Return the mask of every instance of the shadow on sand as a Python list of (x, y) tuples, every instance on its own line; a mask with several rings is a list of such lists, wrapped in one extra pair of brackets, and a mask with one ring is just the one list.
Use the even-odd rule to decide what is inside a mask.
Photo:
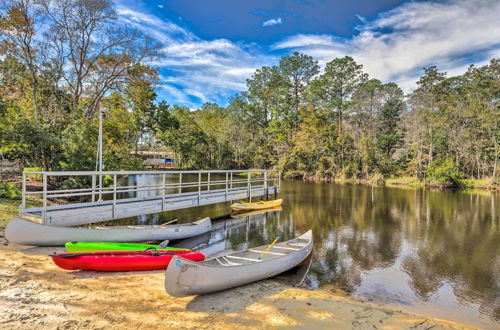
[(251, 305), (266, 298), (288, 289), (302, 285), (309, 270), (312, 260), (312, 254), (310, 254), (302, 263), (288, 271), (278, 275), (272, 278), (256, 282), (226, 290), (209, 294), (197, 296), (187, 304), (187, 310), (197, 312), (234, 313), (241, 312)]

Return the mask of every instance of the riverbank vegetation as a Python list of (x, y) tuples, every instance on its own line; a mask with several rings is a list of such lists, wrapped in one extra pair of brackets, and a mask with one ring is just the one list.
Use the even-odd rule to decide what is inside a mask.
[(282, 170), (286, 177), (339, 180), (346, 179), (398, 182), (398, 178), (409, 178), (413, 181), (444, 186), (463, 186), (480, 179), (489, 186), (498, 185), (500, 60), (496, 59), (481, 67), (471, 66), (463, 75), (449, 76), (434, 66), (425, 69), (414, 90), (407, 95), (393, 82), (384, 83), (364, 72), (362, 65), (349, 56), (333, 59), (321, 69), (315, 58), (297, 53), (282, 57), (277, 65), (260, 67), (247, 81), (247, 89), (229, 100), (225, 106), (209, 102), (194, 110), (158, 100), (155, 89), (159, 81), (159, 72), (149, 64), (162, 55), (161, 44), (143, 33), (120, 24), (110, 1), (85, 2), (70, 0), (45, 1), (9, 0), (1, 10), (0, 27), (0, 153), (7, 159), (21, 159), (25, 165), (51, 170), (95, 170), (99, 110), (106, 109), (104, 124), (104, 158), (106, 170), (139, 169), (143, 163), (134, 153), (141, 148), (164, 148), (175, 152), (177, 166), (183, 168), (274, 168)]

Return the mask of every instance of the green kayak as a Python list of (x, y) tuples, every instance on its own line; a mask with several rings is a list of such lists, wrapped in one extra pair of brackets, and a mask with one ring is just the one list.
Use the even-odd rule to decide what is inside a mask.
[(168, 247), (161, 247), (158, 245), (149, 244), (131, 243), (102, 242), (69, 242), (65, 244), (66, 252), (84, 252), (107, 251), (143, 251), (148, 249), (152, 249), (168, 251), (179, 250), (188, 250), (188, 249)]

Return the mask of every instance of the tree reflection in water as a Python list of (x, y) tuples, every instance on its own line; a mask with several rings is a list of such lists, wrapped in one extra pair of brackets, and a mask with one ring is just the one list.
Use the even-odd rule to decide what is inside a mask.
[[(312, 228), (315, 242), (313, 260), (306, 283), (314, 287), (327, 284), (332, 284), (350, 292), (365, 294), (382, 300), (392, 294), (405, 301), (418, 301), (423, 304), (448, 305), (456, 309), (458, 313), (472, 311), (477, 318), (485, 316), (494, 321), (500, 320), (500, 308), (498, 298), (500, 287), (500, 235), (499, 194), (487, 192), (478, 193), (439, 191), (326, 183), (315, 183), (296, 181), (283, 181), (280, 197), (284, 199), (283, 211), (253, 215), (248, 218), (245, 225), (227, 229), (224, 234), (227, 240), (226, 248), (236, 250), (270, 243), (278, 235), (284, 241)], [(198, 208), (168, 212), (161, 215), (159, 223), (175, 218), (185, 221), (229, 213), (228, 204), (218, 204)], [(452, 294), (442, 294), (445, 287)]]

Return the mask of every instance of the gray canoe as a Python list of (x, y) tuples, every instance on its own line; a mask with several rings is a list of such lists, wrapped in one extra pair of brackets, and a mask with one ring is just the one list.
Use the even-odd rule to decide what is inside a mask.
[(181, 239), (190, 237), (202, 234), (211, 230), (212, 226), (210, 218), (205, 218), (195, 222), (185, 224), (165, 225), (146, 225), (112, 226), (76, 227), (65, 227), (50, 225), (44, 225), (17, 218), (9, 222), (6, 230), (5, 237), (11, 242), (22, 245), (41, 246), (61, 246), (70, 241), (89, 242), (98, 242), (102, 241), (115, 242), (132, 242)]
[(304, 234), (292, 240), (275, 244), (261, 260), (257, 259), (268, 246), (257, 247), (237, 252), (202, 262), (194, 262), (174, 256), (166, 270), (165, 281), (166, 292), (170, 295), (176, 297), (204, 294), (223, 290), (242, 285), (277, 275), (297, 266), (311, 253), (313, 246), (312, 232), (310, 230)]

